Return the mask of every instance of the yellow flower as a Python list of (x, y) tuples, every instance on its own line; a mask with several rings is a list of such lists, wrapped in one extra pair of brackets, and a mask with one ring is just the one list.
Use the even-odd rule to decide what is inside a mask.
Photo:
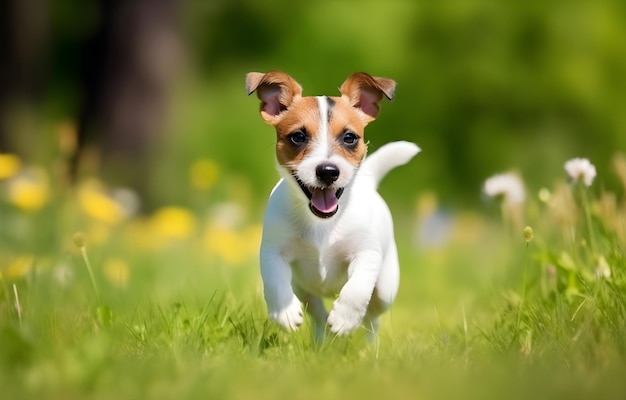
[(31, 271), (34, 263), (34, 256), (30, 255), (23, 255), (16, 258), (7, 268), (2, 271), (2, 277), (6, 279), (12, 279), (24, 277), (26, 275)]
[(9, 201), (19, 208), (25, 211), (35, 211), (41, 208), (49, 200), (49, 185), (47, 175), (43, 169), (37, 168), (31, 168), (26, 171), (15, 176), (9, 181), (8, 190)]
[(85, 212), (90, 217), (108, 224), (114, 225), (122, 221), (126, 215), (125, 211), (121, 204), (107, 194), (103, 185), (95, 180), (91, 180), (82, 184), (78, 191), (78, 201), (81, 207)]
[(107, 260), (104, 264), (103, 271), (106, 278), (111, 282), (117, 286), (122, 287), (126, 287), (130, 276), (130, 270), (127, 263), (123, 259), (113, 258)]
[(228, 227), (215, 224), (208, 226), (204, 236), (204, 242), (208, 251), (222, 258), (226, 263), (235, 264), (242, 262), (245, 258), (244, 252), (242, 250), (242, 242), (239, 236), (235, 230)]
[(4, 179), (9, 178), (15, 175), (18, 171), (21, 166), (21, 162), (19, 158), (15, 155), (11, 154), (4, 154), (0, 153), (0, 179)]
[(190, 168), (189, 175), (190, 182), (193, 187), (200, 190), (206, 190), (211, 188), (216, 182), (219, 176), (219, 167), (213, 160), (207, 159), (199, 159), (192, 164)]
[(258, 251), (261, 233), (261, 225), (252, 225), (240, 231), (224, 225), (213, 223), (207, 226), (203, 239), (204, 244), (209, 252), (218, 256), (225, 262), (229, 264), (239, 264), (247, 260), (248, 258), (256, 255)]
[(174, 206), (168, 206), (161, 208), (155, 212), (150, 221), (150, 225), (154, 234), (159, 238), (166, 239), (181, 239), (189, 237), (195, 229), (196, 222), (194, 216), (189, 210), (182, 207)]

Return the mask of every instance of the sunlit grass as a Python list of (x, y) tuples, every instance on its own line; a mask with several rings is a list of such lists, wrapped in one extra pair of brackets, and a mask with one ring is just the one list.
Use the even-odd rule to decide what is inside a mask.
[[(501, 207), (502, 218), (494, 221), (476, 212), (444, 213), (431, 192), (416, 200), (417, 208), (404, 214), (395, 210), (403, 278), (399, 298), (384, 320), (377, 342), (368, 343), (362, 330), (348, 338), (328, 338), (321, 346), (312, 343), (308, 321), (301, 331), (289, 335), (267, 321), (258, 274), (256, 256), (260, 233), (259, 221), (245, 213), (237, 199), (216, 205), (208, 202), (203, 212), (181, 205), (169, 205), (145, 214), (138, 213), (133, 197), (91, 179), (70, 190), (49, 190), (60, 186), (51, 174), (33, 182), (47, 185), (48, 195), (24, 194), (39, 200), (19, 200), (11, 194), (10, 185), (34, 167), (20, 164), (0, 180), (0, 395), (4, 398), (73, 398), (91, 396), (102, 398), (269, 398), (446, 397), (503, 398), (608, 396), (624, 394), (626, 363), (626, 268), (624, 253), (626, 203), (617, 196), (566, 178), (510, 207)], [(189, 186), (207, 192), (220, 182), (220, 167), (212, 161), (200, 160), (190, 166)]]

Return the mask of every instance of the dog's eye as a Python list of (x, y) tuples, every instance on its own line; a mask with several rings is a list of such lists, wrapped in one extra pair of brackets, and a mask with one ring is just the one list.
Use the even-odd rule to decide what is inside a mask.
[(288, 137), (293, 144), (297, 146), (299, 146), (305, 143), (306, 143), (307, 139), (306, 131), (302, 130), (298, 130), (296, 131), (291, 133)]
[(359, 137), (356, 133), (352, 132), (353, 131), (346, 130), (343, 135), (342, 140), (344, 144), (350, 147), (352, 147), (356, 145), (358, 141)]

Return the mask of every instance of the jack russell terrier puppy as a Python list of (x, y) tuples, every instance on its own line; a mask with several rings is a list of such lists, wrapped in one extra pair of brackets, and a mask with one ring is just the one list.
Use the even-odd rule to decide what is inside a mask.
[[(317, 338), (323, 337), (327, 325), (332, 333), (346, 335), (363, 324), (372, 335), (377, 331), (380, 316), (393, 302), (399, 286), (399, 267), (391, 214), (386, 204), (377, 191), (378, 183), (392, 169), (406, 163), (421, 150), (415, 144), (403, 141), (387, 144), (366, 158), (367, 143), (364, 139), (364, 127), (380, 113), (378, 103), (384, 96), (392, 100), (396, 81), (359, 72), (350, 75), (340, 88), (341, 96), (302, 96), (302, 87), (287, 73), (275, 70), (266, 73), (252, 72), (246, 75), (247, 94), (256, 92), (261, 102), (260, 112), (263, 119), (276, 129), (276, 156), (281, 179), (271, 192), (265, 214), (260, 255), (261, 272), (264, 285), (264, 295), (270, 318), (288, 330), (295, 330), (304, 322), (303, 307), (311, 314)], [(325, 308), (322, 297), (336, 297), (329, 314)]]

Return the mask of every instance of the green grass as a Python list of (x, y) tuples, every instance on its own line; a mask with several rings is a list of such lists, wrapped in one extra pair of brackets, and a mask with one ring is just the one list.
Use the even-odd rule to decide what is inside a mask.
[[(519, 227), (475, 213), (464, 212), (453, 215), (448, 240), (440, 246), (420, 246), (412, 233), (429, 212), (396, 214), (403, 280), (398, 300), (384, 319), (378, 342), (368, 343), (362, 330), (349, 337), (331, 337), (318, 347), (312, 343), (307, 324), (298, 333), (284, 333), (266, 319), (255, 253), (256, 224), (252, 216), (231, 226), (218, 224), (219, 216), (204, 220), (201, 215), (168, 213), (161, 233), (156, 216), (133, 217), (108, 225), (89, 215), (71, 195), (55, 197), (39, 210), (22, 211), (8, 200), (1, 204), (0, 291), (0, 397), (7, 399), (32, 398), (262, 398), (520, 398), (623, 398), (626, 390), (626, 264), (624, 257), (624, 219), (626, 206), (607, 194), (595, 196), (593, 189), (565, 186), (555, 188), (549, 200), (528, 202), (524, 208), (524, 223), (533, 227), (534, 237), (526, 242)], [(74, 234), (79, 230), (86, 232), (77, 239)]]

